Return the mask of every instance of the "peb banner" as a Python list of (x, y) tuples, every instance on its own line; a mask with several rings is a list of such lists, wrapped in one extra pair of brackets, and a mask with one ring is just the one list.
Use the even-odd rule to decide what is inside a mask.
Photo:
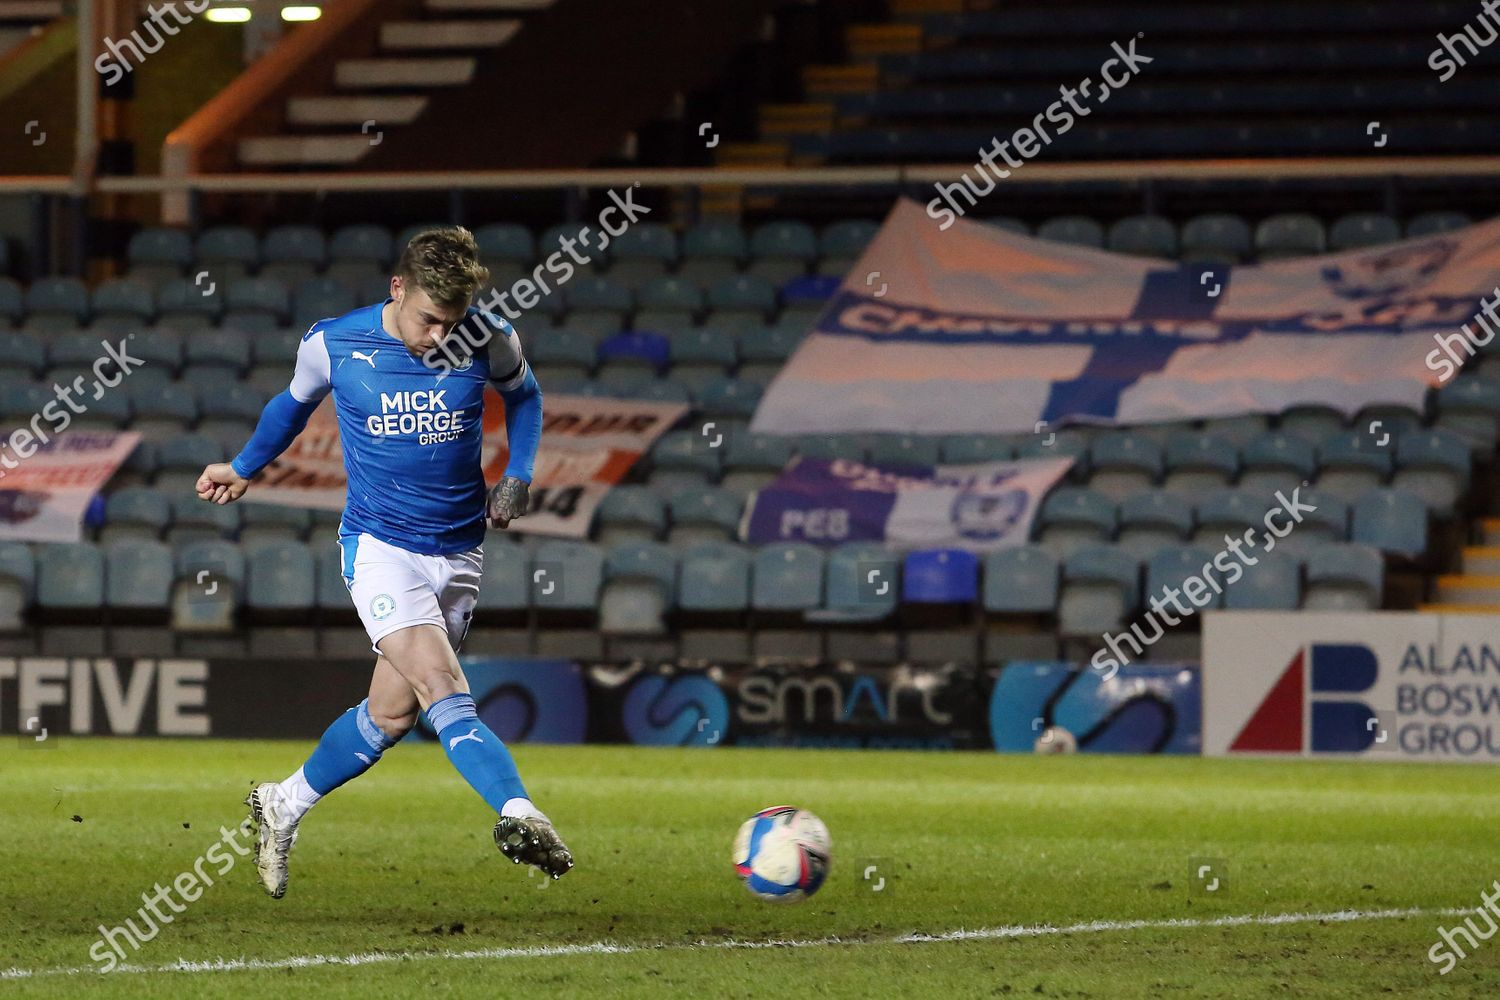
[[(545, 396), (543, 433), (535, 464), (529, 515), (512, 523), (510, 530), (543, 535), (585, 538), (598, 503), (650, 446), (688, 410), (683, 404), (549, 394)], [(245, 500), (341, 511), (345, 501), (346, 481), (337, 421), (331, 396), (317, 408), (304, 430), (283, 455), (263, 473)], [(495, 389), (485, 393), (483, 466), (486, 482), (492, 485), (502, 477), (509, 455), (505, 436), (503, 403)]]
[(1205, 616), (1203, 645), (1204, 751), (1207, 755), (1270, 754), (1353, 757), (1362, 759), (1473, 762), (1500, 761), (1500, 652), (1493, 615), (1395, 612), (1357, 613), (1215, 612)]
[(897, 549), (948, 547), (983, 551), (1024, 544), (1042, 499), (1071, 466), (1072, 459), (1035, 459), (959, 465), (883, 467), (844, 459), (794, 458), (780, 476), (753, 498), (742, 521), (742, 536), (751, 543), (800, 542), (829, 545), (860, 541), (882, 542)]
[[(0, 541), (55, 542), (78, 542), (82, 537), (82, 521), (90, 503), (141, 441), (137, 432), (73, 431), (62, 432), (49, 440), (30, 449), (12, 447), (20, 461), (13, 462), (14, 467), (0, 473)], [(10, 440), (23, 431), (5, 437)]]
[(1454, 368), (1433, 338), (1452, 340), (1480, 313), (1500, 267), (1500, 221), (1372, 249), (1235, 268), (1143, 259), (1018, 235), (964, 219), (942, 232), (914, 201), (898, 203), (798, 349), (762, 397), (750, 429), (773, 434), (893, 432), (919, 434), (1033, 432), (1041, 422), (1141, 423), (1283, 410), (1296, 404), (1330, 405), (1351, 416), (1366, 405), (1389, 403), (1421, 410), (1426, 390)]

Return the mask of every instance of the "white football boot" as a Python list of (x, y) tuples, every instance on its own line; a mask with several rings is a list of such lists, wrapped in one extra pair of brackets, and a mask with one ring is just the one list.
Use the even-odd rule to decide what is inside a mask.
[(279, 899), (284, 896), (288, 881), (288, 855), (297, 837), (297, 821), (288, 818), (284, 809), (283, 796), (277, 783), (269, 782), (258, 785), (250, 792), (245, 801), (250, 808), (250, 819), (257, 829), (256, 865), (261, 883), (271, 897)]

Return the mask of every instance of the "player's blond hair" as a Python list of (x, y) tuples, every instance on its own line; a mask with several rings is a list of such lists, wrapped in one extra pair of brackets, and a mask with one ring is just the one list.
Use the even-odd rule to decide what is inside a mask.
[(423, 231), (412, 238), (402, 252), (394, 271), (404, 282), (422, 289), (439, 305), (454, 307), (468, 305), (481, 285), (489, 279), (489, 271), (479, 262), (479, 250), (473, 234), (466, 228), (457, 226)]

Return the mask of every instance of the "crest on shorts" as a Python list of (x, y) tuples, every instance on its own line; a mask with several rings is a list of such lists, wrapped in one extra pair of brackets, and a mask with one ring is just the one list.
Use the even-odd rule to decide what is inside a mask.
[(379, 621), (389, 616), (395, 609), (395, 602), (389, 594), (380, 594), (373, 598), (370, 604), (370, 612), (373, 619)]

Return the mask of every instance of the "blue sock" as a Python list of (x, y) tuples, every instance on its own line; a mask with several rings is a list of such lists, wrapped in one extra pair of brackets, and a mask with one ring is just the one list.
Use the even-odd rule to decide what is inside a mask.
[(514, 798), (529, 798), (519, 777), (513, 758), (503, 743), (478, 717), (474, 701), (470, 695), (461, 693), (449, 696), (431, 704), (426, 713), (450, 761), (464, 779), (497, 813), (501, 813), (506, 802)]
[(320, 795), (327, 793), (368, 770), (395, 741), (385, 735), (370, 718), (367, 699), (340, 716), (325, 732), (316, 748), (304, 765), (303, 772), (309, 786)]

